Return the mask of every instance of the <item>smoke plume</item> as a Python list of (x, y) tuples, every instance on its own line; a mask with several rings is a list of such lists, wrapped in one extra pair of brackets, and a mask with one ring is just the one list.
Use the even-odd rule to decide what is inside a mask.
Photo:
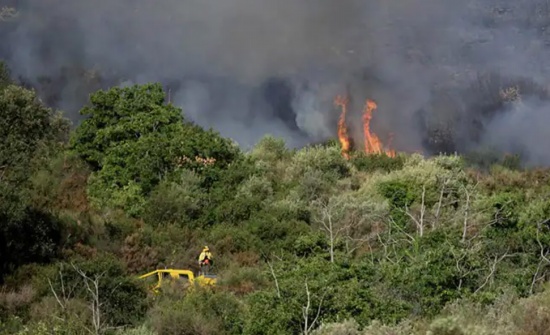
[[(541, 125), (549, 120), (547, 87), (550, 64), (550, 11), (545, 0), (373, 0), (303, 1), (287, 0), (94, 0), (25, 0), (8, 2), (20, 12), (16, 19), (0, 23), (0, 34), (4, 42), (0, 48), (0, 55), (22, 81), (37, 88), (47, 102), (63, 110), (75, 121), (79, 120), (78, 112), (92, 91), (114, 85), (159, 81), (164, 84), (172, 101), (182, 107), (187, 117), (206, 127), (212, 127), (248, 148), (266, 134), (284, 137), (290, 146), (295, 147), (336, 137), (338, 113), (332, 102), (337, 93), (351, 97), (349, 121), (360, 121), (364, 99), (374, 99), (378, 105), (371, 127), (384, 138), (388, 132), (395, 133), (394, 145), (397, 150), (419, 150), (430, 153), (445, 151), (466, 152), (486, 145), (507, 152), (520, 152), (533, 164), (550, 164), (550, 144)], [(508, 101), (518, 98), (524, 106), (511, 108)]]

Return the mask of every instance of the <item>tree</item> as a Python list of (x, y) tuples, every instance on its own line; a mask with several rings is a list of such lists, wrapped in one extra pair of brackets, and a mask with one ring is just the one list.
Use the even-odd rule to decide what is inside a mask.
[(213, 131), (206, 131), (194, 124), (185, 120), (180, 109), (170, 104), (165, 104), (165, 94), (160, 84), (146, 84), (123, 88), (116, 87), (106, 91), (98, 91), (91, 96), (91, 106), (83, 107), (81, 114), (89, 117), (76, 130), (71, 140), (71, 146), (91, 167), (95, 172), (90, 180), (89, 191), (98, 206), (121, 207), (130, 214), (137, 215), (141, 213), (145, 204), (144, 196), (148, 195), (161, 180), (179, 168), (195, 170), (207, 175), (212, 170), (225, 167), (239, 153), (229, 140), (223, 138)]
[(55, 112), (51, 109), (44, 106), (38, 99), (35, 92), (15, 85), (9, 85), (0, 90), (0, 111), (1, 115), (0, 122), (0, 181), (6, 180), (8, 175), (12, 176), (17, 171), (28, 177), (29, 164), (38, 150), (62, 140), (68, 131), (69, 123), (66, 119), (62, 118), (59, 112)]
[[(302, 312), (304, 320), (303, 327), (303, 334), (308, 335), (316, 325), (320, 314), (324, 296), (322, 297), (317, 309), (317, 312), (314, 318), (310, 325), (310, 320), (311, 299), (311, 295), (308, 287), (307, 280), (305, 282), (306, 295), (307, 297), (306, 305), (302, 307)], [(325, 295), (326, 293), (328, 291), (325, 291)]]
[[(115, 87), (107, 91), (99, 91), (91, 95), (90, 99), (91, 105), (83, 108), (79, 114), (89, 117), (76, 130), (71, 140), (71, 145), (78, 154), (96, 170), (100, 170), (106, 165), (116, 163), (105, 160), (114, 160), (109, 155), (124, 152), (130, 157), (120, 158), (127, 160), (138, 152), (143, 158), (150, 154), (161, 155), (150, 149), (166, 148), (167, 141), (177, 130), (182, 125), (183, 117), (180, 110), (173, 106), (164, 104), (165, 96), (160, 84), (148, 84), (123, 88)], [(156, 144), (157, 148), (147, 147)], [(118, 149), (118, 152), (111, 152)], [(136, 152), (128, 149), (135, 149)]]
[[(37, 161), (42, 161), (49, 156), (44, 154), (62, 140), (67, 132), (69, 123), (56, 112), (44, 106), (37, 98), (35, 92), (13, 85), (9, 84), (0, 88), (0, 229), (0, 279), (17, 266), (29, 262), (39, 262), (48, 261), (57, 254), (57, 247), (60, 242), (59, 221), (48, 213), (32, 208), (29, 201), (29, 180)], [(6, 78), (2, 75), (2, 84)]]
[(134, 278), (128, 276), (122, 263), (117, 259), (111, 256), (105, 256), (100, 254), (95, 259), (68, 263), (63, 262), (56, 265), (57, 273), (52, 275), (48, 279), (48, 286), (62, 312), (62, 317), (67, 318), (72, 316), (81, 317), (73, 314), (68, 303), (72, 300), (77, 299), (85, 302), (89, 310), (89, 320), (82, 320), (84, 325), (89, 325), (86, 330), (91, 334), (97, 335), (104, 334), (107, 330), (137, 324), (145, 314), (146, 306), (146, 292), (141, 284)]
[(357, 199), (347, 194), (331, 196), (328, 200), (322, 199), (318, 199), (312, 202), (313, 214), (314, 220), (319, 224), (319, 228), (328, 236), (330, 260), (334, 264), (336, 244), (343, 238), (349, 240), (354, 240), (353, 236), (355, 231), (362, 227), (372, 215), (372, 210), (368, 204)]
[(323, 200), (314, 202), (314, 207), (316, 207), (315, 215), (315, 221), (320, 224), (320, 228), (327, 234), (329, 243), (330, 262), (334, 262), (335, 243), (339, 239), (341, 234), (348, 227), (342, 222), (342, 218), (345, 214), (344, 199), (337, 197), (331, 197), (328, 202), (322, 201)]

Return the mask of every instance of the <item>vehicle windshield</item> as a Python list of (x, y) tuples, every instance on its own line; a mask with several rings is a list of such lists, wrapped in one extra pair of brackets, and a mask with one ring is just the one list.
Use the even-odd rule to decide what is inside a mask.
[(156, 273), (151, 275), (150, 275), (142, 279), (148, 286), (155, 285), (157, 284), (158, 280), (158, 274)]

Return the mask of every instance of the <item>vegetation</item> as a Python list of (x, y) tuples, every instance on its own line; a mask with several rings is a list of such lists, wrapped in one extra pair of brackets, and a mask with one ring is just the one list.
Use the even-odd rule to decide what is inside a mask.
[[(459, 156), (422, 157), (416, 154), (392, 157), (355, 154), (350, 161), (343, 158), (336, 143), (289, 151), (282, 140), (266, 136), (249, 152), (242, 152), (232, 141), (188, 121), (181, 110), (165, 101), (165, 93), (158, 83), (95, 92), (81, 112), (87, 119), (71, 131), (68, 122), (38, 100), (34, 92), (14, 85), (7, 78), (0, 88), (0, 282), (0, 334), (317, 334), (549, 334), (549, 293), (544, 284), (549, 272), (550, 170), (522, 170), (514, 159), (484, 161), (481, 154), (470, 160)], [(203, 245), (209, 245), (216, 258), (213, 269), (219, 278), (218, 286), (187, 291), (167, 288), (159, 296), (153, 296), (136, 276), (163, 266), (197, 270), (196, 259)]]

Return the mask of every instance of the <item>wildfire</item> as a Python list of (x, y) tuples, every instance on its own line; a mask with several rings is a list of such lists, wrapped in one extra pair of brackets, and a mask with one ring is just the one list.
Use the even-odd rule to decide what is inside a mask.
[[(391, 143), (393, 139), (393, 134), (390, 134), (390, 137), (388, 141), (388, 146), (386, 149), (378, 136), (370, 130), (370, 123), (372, 119), (372, 114), (377, 108), (376, 102), (370, 99), (367, 99), (363, 111), (363, 119), (364, 150), (366, 154), (385, 154), (388, 156), (393, 157), (397, 156), (395, 150), (391, 149)], [(338, 124), (338, 137), (342, 147), (342, 154), (344, 158), (349, 159), (350, 141), (347, 130), (345, 119), (347, 113), (348, 99), (338, 95), (335, 100), (335, 105), (341, 107), (342, 112), (341, 113)]]
[(338, 137), (341, 144), (342, 149), (342, 154), (344, 158), (349, 159), (350, 141), (347, 131), (345, 120), (347, 111), (348, 99), (342, 96), (337, 96), (334, 101), (335, 105), (341, 107), (342, 111), (338, 123)]
[[(372, 117), (373, 112), (377, 109), (377, 105), (375, 101), (368, 99), (366, 102), (363, 112), (363, 124), (364, 138), (365, 152), (368, 154), (380, 154), (384, 153), (391, 157), (395, 157), (395, 151), (391, 149), (385, 149), (382, 143), (376, 134), (370, 131), (370, 124)], [(389, 143), (393, 140), (393, 134), (390, 135)]]

